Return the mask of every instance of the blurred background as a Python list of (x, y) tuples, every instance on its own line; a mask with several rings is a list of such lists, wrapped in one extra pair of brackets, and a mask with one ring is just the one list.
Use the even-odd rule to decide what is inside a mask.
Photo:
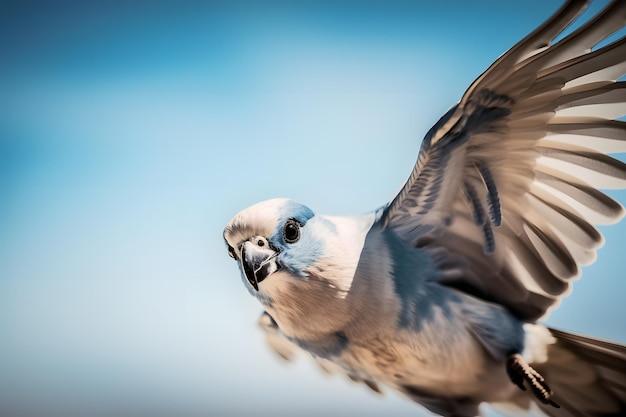
[[(382, 398), (339, 377), (325, 376), (303, 357), (287, 367), (267, 348), (256, 324), (261, 308), (246, 291), (222, 241), (222, 229), (235, 213), (256, 201), (288, 196), (326, 214), (353, 214), (375, 209), (390, 200), (411, 172), (423, 135), (461, 96), (467, 86), (502, 53), (558, 9), (560, 1), (535, 0), (520, 6), (498, 1), (470, 2), (349, 1), (267, 2), (3, 2), (0, 6), (0, 416), (274, 416), (307, 415), (419, 416), (422, 409), (390, 392)], [(607, 241), (596, 264), (585, 269), (571, 296), (546, 321), (551, 326), (626, 342), (623, 265), (626, 223), (604, 229)], [(626, 203), (625, 192), (610, 194)]]

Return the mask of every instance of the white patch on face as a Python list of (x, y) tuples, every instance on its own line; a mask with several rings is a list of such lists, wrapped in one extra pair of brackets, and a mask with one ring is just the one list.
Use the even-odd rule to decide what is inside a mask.
[(238, 250), (238, 245), (254, 236), (262, 236), (267, 238), (275, 232), (280, 218), (280, 208), (289, 200), (281, 198), (264, 201), (251, 206), (241, 211), (233, 217), (226, 227), (224, 236), (230, 246)]
[(339, 298), (345, 298), (352, 286), (354, 275), (358, 265), (365, 242), (366, 237), (375, 219), (375, 213), (370, 213), (362, 216), (348, 217), (338, 217), (324, 216), (324, 219), (333, 224), (336, 229), (321, 236), (316, 236), (316, 238), (325, 240), (325, 251), (328, 255), (321, 257), (311, 271), (314, 275), (319, 270), (319, 275), (330, 281), (329, 286), (337, 290), (336, 293)]

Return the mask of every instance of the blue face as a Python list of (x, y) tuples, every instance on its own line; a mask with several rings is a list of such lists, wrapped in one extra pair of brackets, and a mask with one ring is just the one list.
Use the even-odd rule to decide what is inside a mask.
[(235, 216), (225, 229), (224, 234), (230, 256), (237, 261), (246, 285), (251, 294), (259, 298), (270, 296), (261, 290), (260, 284), (275, 272), (282, 271), (297, 279), (307, 277), (325, 251), (325, 239), (336, 232), (334, 225), (322, 216), (316, 216), (311, 209), (294, 201), (285, 199), (275, 199), (259, 203), (244, 210)]
[(304, 205), (288, 200), (282, 208), (277, 230), (268, 240), (279, 252), (278, 261), (281, 267), (296, 276), (303, 277), (307, 276), (307, 270), (323, 255), (325, 246), (321, 234), (329, 223), (325, 220), (314, 215), (313, 211)]
[(251, 294), (257, 298), (265, 305), (272, 305), (271, 294), (262, 290), (264, 281), (271, 278), (274, 273), (283, 272), (286, 279), (301, 280), (317, 275), (327, 267), (321, 264), (329, 249), (329, 242), (333, 242), (338, 232), (335, 223), (323, 216), (316, 216), (313, 211), (306, 206), (288, 199), (273, 199), (252, 206), (237, 214), (225, 228), (224, 233), (230, 256), (237, 261), (244, 283)]

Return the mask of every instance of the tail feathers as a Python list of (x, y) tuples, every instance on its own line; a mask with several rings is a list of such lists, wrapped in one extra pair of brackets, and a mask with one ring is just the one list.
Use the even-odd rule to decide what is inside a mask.
[(554, 393), (553, 399), (562, 407), (558, 408), (538, 403), (539, 408), (546, 414), (553, 417), (591, 417), (626, 416), (626, 346), (615, 343), (550, 329), (556, 342), (548, 347), (548, 362), (532, 366), (542, 374)]

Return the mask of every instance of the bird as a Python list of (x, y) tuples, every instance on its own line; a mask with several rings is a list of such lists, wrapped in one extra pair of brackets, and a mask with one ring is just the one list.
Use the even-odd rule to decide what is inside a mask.
[(626, 345), (551, 328), (541, 323), (571, 290), (572, 282), (581, 276), (581, 266), (592, 264), (605, 240), (596, 226), (617, 223), (625, 214), (623, 206), (600, 190), (626, 188), (626, 165), (609, 155), (626, 151), (626, 98), (626, 82), (618, 81), (626, 72), (626, 36), (612, 41), (606, 38), (626, 26), (626, 1), (614, 0), (570, 33), (561, 35), (585, 10), (589, 1), (569, 0), (536, 29), (501, 56), (469, 86), (458, 103), (451, 107), (425, 135), (414, 166), (406, 182), (387, 204), (355, 216), (320, 215), (306, 205), (287, 198), (276, 198), (258, 203), (237, 213), (223, 230), (228, 255), (236, 261), (243, 284), (264, 309), (259, 322), (271, 347), (286, 360), (298, 353), (307, 354), (325, 370), (339, 372), (379, 393), (384, 388), (395, 390), (434, 414), (445, 416), (468, 417), (479, 415), (483, 403), (506, 410), (559, 417), (626, 415)]

